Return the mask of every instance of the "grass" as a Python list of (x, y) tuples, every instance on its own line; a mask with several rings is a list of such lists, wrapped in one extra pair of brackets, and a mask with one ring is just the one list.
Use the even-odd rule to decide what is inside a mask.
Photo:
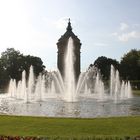
[(63, 137), (89, 137), (105, 135), (111, 136), (115, 135), (116, 136), (130, 136), (139, 135), (140, 133), (140, 117), (119, 117), (105, 118), (85, 119), (62, 118), (56, 118), (36, 117), (15, 116), (0, 116), (0, 135), (25, 136), (39, 136), (58, 137), (56, 136)]
[(134, 95), (140, 95), (140, 90), (134, 90), (132, 91)]

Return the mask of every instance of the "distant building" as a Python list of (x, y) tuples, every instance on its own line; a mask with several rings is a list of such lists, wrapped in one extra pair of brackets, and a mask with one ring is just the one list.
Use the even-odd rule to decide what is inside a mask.
[(72, 32), (72, 29), (70, 19), (69, 20), (68, 25), (66, 29), (66, 32), (61, 37), (58, 41), (57, 46), (58, 50), (57, 61), (57, 66), (63, 78), (64, 78), (64, 61), (66, 52), (66, 48), (68, 41), (68, 40), (70, 36), (73, 40), (74, 48), (75, 61), (74, 66), (75, 77), (76, 79), (77, 80), (80, 74), (80, 51), (81, 45), (80, 41), (76, 35)]

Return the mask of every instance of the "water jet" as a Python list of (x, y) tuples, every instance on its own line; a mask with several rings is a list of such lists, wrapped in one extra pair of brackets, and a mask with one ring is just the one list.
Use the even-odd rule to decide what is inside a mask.
[[(101, 75), (100, 71), (94, 66), (83, 72), (80, 71), (80, 48), (81, 44), (79, 39), (73, 34), (72, 30), (70, 21), (69, 21), (66, 33), (59, 39), (58, 46), (58, 70), (52, 71), (45, 74), (40, 73), (38, 77), (35, 77), (34, 72), (33, 66), (30, 67), (29, 76), (28, 80), (26, 82), (26, 73), (24, 70), (22, 73), (22, 79), (17, 82), (13, 79), (10, 80), (8, 93), (4, 95), (0, 95), (1, 104), (0, 109), (0, 112), (5, 112), (1, 110), (3, 107), (7, 108), (7, 114), (27, 115), (46, 116), (71, 117), (77, 117), (75, 111), (78, 112), (78, 117), (96, 117), (99, 115), (103, 116), (114, 115), (125, 115), (126, 111), (128, 112), (131, 102), (133, 99), (131, 87), (130, 82), (126, 81), (120, 80), (119, 71), (115, 69), (113, 65), (111, 65), (110, 72), (110, 83), (108, 87), (106, 87)], [(129, 105), (125, 108), (125, 112), (123, 109), (123, 104), (124, 102)]]

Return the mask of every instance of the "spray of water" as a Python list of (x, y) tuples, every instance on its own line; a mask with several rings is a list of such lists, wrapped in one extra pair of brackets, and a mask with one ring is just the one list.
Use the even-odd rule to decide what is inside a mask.
[(76, 100), (75, 87), (75, 80), (74, 65), (74, 57), (75, 59), (74, 52), (74, 47), (72, 38), (70, 37), (68, 41), (67, 49), (66, 49), (65, 64), (65, 74), (64, 78), (65, 90), (65, 97), (64, 97), (66, 101), (72, 102)]
[(74, 62), (75, 64), (74, 57), (75, 59), (74, 52), (74, 47), (72, 38), (69, 38), (67, 47), (66, 51), (65, 62), (65, 71), (64, 80), (62, 77), (59, 71), (48, 72), (48, 74), (46, 75), (38, 74), (40, 75), (36, 78), (35, 78), (33, 70), (33, 66), (30, 67), (29, 76), (29, 78), (26, 83), (26, 73), (24, 70), (22, 74), (22, 79), (17, 84), (15, 80), (11, 79), (10, 82), (9, 87), (9, 91), (8, 93), (11, 98), (19, 99), (23, 99), (25, 102), (40, 101), (44, 100), (47, 98), (54, 98), (63, 100), (67, 102), (75, 102), (81, 99), (82, 98), (95, 98), (99, 100), (105, 100), (110, 99), (115, 101), (127, 99), (132, 97), (132, 93), (131, 86), (129, 81), (121, 81), (119, 77), (119, 71), (114, 69), (113, 65), (111, 65), (110, 76), (110, 84), (109, 88), (104, 86), (105, 85), (102, 79), (101, 75), (99, 71), (96, 67), (92, 67), (85, 72), (82, 72), (79, 77), (77, 84), (76, 84), (74, 68)]
[(114, 70), (116, 69), (112, 66), (114, 65), (111, 65), (111, 75), (110, 80), (111, 78), (110, 83), (110, 96), (113, 97), (114, 97), (115, 101), (122, 99), (132, 98), (132, 91), (131, 86), (129, 81), (120, 81), (119, 74), (118, 70)]

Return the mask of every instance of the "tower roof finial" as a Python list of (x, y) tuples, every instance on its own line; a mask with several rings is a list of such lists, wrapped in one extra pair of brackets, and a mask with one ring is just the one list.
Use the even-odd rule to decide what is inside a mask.
[(67, 31), (72, 31), (71, 22), (70, 23), (70, 19), (69, 17), (68, 22)]

